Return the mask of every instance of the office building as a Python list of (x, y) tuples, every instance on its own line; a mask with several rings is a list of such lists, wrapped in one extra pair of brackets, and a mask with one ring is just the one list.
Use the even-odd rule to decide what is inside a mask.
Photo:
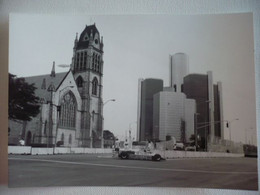
[(183, 80), (184, 77), (189, 73), (188, 60), (188, 56), (184, 53), (177, 53), (173, 55), (170, 55), (170, 67), (169, 65), (170, 71), (169, 70), (170, 76), (170, 87), (174, 88), (174, 91), (177, 92), (182, 92)]
[(213, 76), (211, 71), (208, 71), (207, 74), (190, 74), (184, 77), (183, 92), (186, 94), (187, 98), (196, 99), (196, 119), (197, 123), (195, 123), (198, 136), (205, 141), (204, 146), (207, 141), (214, 142), (215, 139), (223, 138), (223, 120), (222, 91), (221, 84), (219, 81), (216, 86), (213, 83)]
[(191, 99), (187, 99), (184, 93), (175, 92), (173, 88), (167, 87), (162, 91), (154, 95), (154, 101), (153, 130), (154, 128), (153, 139), (158, 140), (165, 141), (167, 136), (174, 137), (176, 141), (180, 141), (184, 143), (188, 142), (192, 134), (194, 134), (194, 116), (196, 111), (195, 104), (195, 100)]
[(138, 127), (137, 133), (138, 131), (138, 138), (140, 138), (136, 140), (142, 141), (151, 140), (153, 139), (153, 95), (163, 90), (163, 80), (159, 79), (148, 78), (150, 79), (139, 80), (139, 88), (138, 103), (139, 107), (138, 110), (138, 117), (137, 121)]

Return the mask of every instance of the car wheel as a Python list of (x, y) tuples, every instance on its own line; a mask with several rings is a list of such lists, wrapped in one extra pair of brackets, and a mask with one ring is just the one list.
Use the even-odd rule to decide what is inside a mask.
[(126, 152), (122, 152), (121, 155), (121, 159), (128, 159), (129, 156), (128, 155)]
[(159, 154), (155, 154), (152, 158), (153, 161), (160, 161), (161, 160), (161, 156)]

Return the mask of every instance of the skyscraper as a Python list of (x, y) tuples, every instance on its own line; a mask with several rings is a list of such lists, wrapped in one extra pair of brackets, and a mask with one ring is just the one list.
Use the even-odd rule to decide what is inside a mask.
[(203, 139), (207, 141), (209, 136), (212, 143), (216, 137), (223, 138), (223, 122), (222, 99), (222, 95), (221, 84), (219, 81), (217, 85), (213, 84), (213, 75), (211, 71), (208, 71), (207, 74), (190, 74), (185, 77), (184, 76), (183, 92), (186, 94), (187, 98), (191, 98), (196, 100), (196, 110), (197, 114), (196, 117), (197, 123), (195, 128), (197, 128), (197, 134)]
[(139, 140), (142, 141), (151, 140), (153, 137), (153, 98), (154, 94), (155, 94), (163, 90), (163, 80), (159, 79), (148, 78), (150, 79), (140, 80), (139, 81), (139, 97), (138, 101), (139, 109), (138, 107), (139, 112), (137, 121), (138, 125)]
[(170, 76), (170, 87), (174, 88), (174, 91), (177, 92), (182, 92), (183, 78), (189, 73), (188, 60), (188, 56), (184, 53), (177, 53), (173, 55), (170, 55), (170, 67), (169, 65), (170, 71), (169, 70)]

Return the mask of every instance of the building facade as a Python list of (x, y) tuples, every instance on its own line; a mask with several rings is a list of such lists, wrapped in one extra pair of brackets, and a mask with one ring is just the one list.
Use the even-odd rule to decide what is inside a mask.
[[(103, 41), (95, 25), (86, 26), (79, 38), (76, 36), (74, 43), (73, 54), (71, 66), (69, 71), (62, 73), (55, 73), (55, 64), (54, 64), (50, 75), (42, 75), (24, 78), (27, 83), (34, 84), (36, 88), (35, 93), (40, 99), (40, 113), (30, 121), (21, 121), (18, 123), (13, 121), (9, 121), (9, 126), (12, 131), (19, 134), (19, 139), (24, 139), (26, 145), (44, 145), (51, 146), (59, 144), (65, 146), (94, 147), (103, 147), (103, 102), (102, 98), (103, 58)], [(12, 135), (10, 135), (9, 143), (13, 141)]]
[(169, 71), (170, 75), (169, 79), (170, 83), (169, 86), (173, 88), (175, 92), (181, 92), (183, 91), (182, 86), (183, 88), (183, 80), (186, 75), (188, 75), (189, 71), (188, 60), (188, 56), (184, 53), (177, 53), (173, 55), (170, 55), (170, 60)]
[(195, 100), (191, 99), (187, 99), (185, 94), (176, 92), (174, 88), (167, 87), (163, 91), (158, 93), (154, 95), (154, 100), (153, 131), (153, 138), (156, 140), (165, 141), (167, 136), (175, 137), (175, 140), (184, 143), (188, 142), (192, 134), (194, 134), (194, 115), (196, 111), (196, 106)]
[(153, 95), (163, 90), (163, 80), (159, 79), (146, 79), (144, 80), (140, 80), (139, 85), (139, 93), (138, 106), (139, 104), (138, 112), (139, 112), (137, 121), (138, 125), (138, 134), (139, 139), (136, 140), (143, 141), (152, 140), (153, 138)]
[(185, 77), (184, 76), (183, 92), (186, 94), (187, 98), (195, 99), (196, 103), (196, 132), (200, 139), (203, 140), (201, 144), (203, 148), (206, 146), (208, 141), (212, 142), (216, 139), (223, 139), (223, 125), (224, 123), (223, 118), (222, 93), (221, 84), (219, 81), (217, 85), (213, 84), (213, 79), (212, 72), (208, 70), (207, 74), (190, 74)]

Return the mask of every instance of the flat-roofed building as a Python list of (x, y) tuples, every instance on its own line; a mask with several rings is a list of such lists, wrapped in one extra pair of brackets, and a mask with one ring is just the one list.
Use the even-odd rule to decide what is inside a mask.
[(194, 134), (194, 115), (196, 111), (195, 100), (191, 99), (187, 99), (184, 93), (175, 92), (173, 88), (167, 87), (162, 91), (154, 95), (154, 103), (153, 128), (154, 130), (153, 139), (158, 140), (162, 141), (167, 139), (165, 138), (168, 136), (174, 137), (178, 141), (184, 142), (188, 141), (192, 134)]
[(138, 117), (137, 121), (138, 127), (138, 138), (140, 138), (136, 140), (143, 141), (150, 140), (154, 137), (152, 137), (153, 133), (153, 95), (163, 90), (163, 80), (159, 79), (149, 78), (150, 79), (139, 80), (139, 84), (138, 107)]

